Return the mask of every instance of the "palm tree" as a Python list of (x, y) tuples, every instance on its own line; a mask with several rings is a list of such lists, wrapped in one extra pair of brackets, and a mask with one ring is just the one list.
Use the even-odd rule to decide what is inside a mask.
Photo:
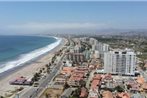
[(49, 68), (49, 64), (44, 65), (47, 67), (45, 68)]
[(0, 98), (5, 98), (2, 96), (0, 96)]
[(56, 94), (56, 97), (59, 98), (60, 95), (58, 94)]
[(45, 98), (51, 98), (51, 95), (46, 93), (45, 96)]
[(40, 76), (40, 74), (39, 73), (35, 73), (33, 78), (32, 79), (33, 83), (34, 81), (38, 81), (38, 80)]
[(39, 71), (40, 75), (42, 73), (42, 69), (40, 69)]

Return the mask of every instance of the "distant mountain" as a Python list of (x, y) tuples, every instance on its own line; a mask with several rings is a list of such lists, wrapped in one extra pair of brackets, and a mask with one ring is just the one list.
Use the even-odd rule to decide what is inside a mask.
[(51, 32), (47, 32), (43, 34), (56, 35), (77, 35), (75, 36), (83, 35), (87, 36), (102, 35), (114, 35), (129, 36), (134, 36), (132, 35), (139, 36), (147, 36), (147, 29), (138, 29), (134, 30), (128, 29), (115, 29), (112, 28), (108, 29), (104, 29), (90, 30), (69, 30), (65, 32), (66, 31)]
[(147, 36), (147, 29), (138, 29), (134, 30), (128, 29), (106, 29), (104, 30), (100, 30), (99, 29), (98, 34), (107, 35), (117, 35), (130, 36), (134, 36), (132, 35), (137, 36)]

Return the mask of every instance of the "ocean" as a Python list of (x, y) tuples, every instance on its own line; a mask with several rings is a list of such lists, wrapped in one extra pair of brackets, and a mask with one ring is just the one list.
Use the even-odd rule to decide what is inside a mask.
[(30, 61), (48, 52), (60, 44), (61, 40), (60, 38), (53, 37), (49, 37), (33, 36), (0, 36), (0, 73), (2, 73), (16, 67), (21, 66)]

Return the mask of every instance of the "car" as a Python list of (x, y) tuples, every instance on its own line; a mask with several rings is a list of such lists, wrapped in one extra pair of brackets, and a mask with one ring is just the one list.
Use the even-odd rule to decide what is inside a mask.
[(33, 86), (36, 87), (38, 87), (39, 83), (38, 82), (34, 82)]

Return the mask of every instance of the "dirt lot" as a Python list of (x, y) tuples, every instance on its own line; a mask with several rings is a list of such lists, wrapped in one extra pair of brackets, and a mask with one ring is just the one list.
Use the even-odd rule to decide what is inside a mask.
[(60, 94), (61, 95), (63, 91), (62, 89), (51, 88), (49, 88), (46, 90), (45, 91), (41, 96), (40, 98), (59, 98)]

